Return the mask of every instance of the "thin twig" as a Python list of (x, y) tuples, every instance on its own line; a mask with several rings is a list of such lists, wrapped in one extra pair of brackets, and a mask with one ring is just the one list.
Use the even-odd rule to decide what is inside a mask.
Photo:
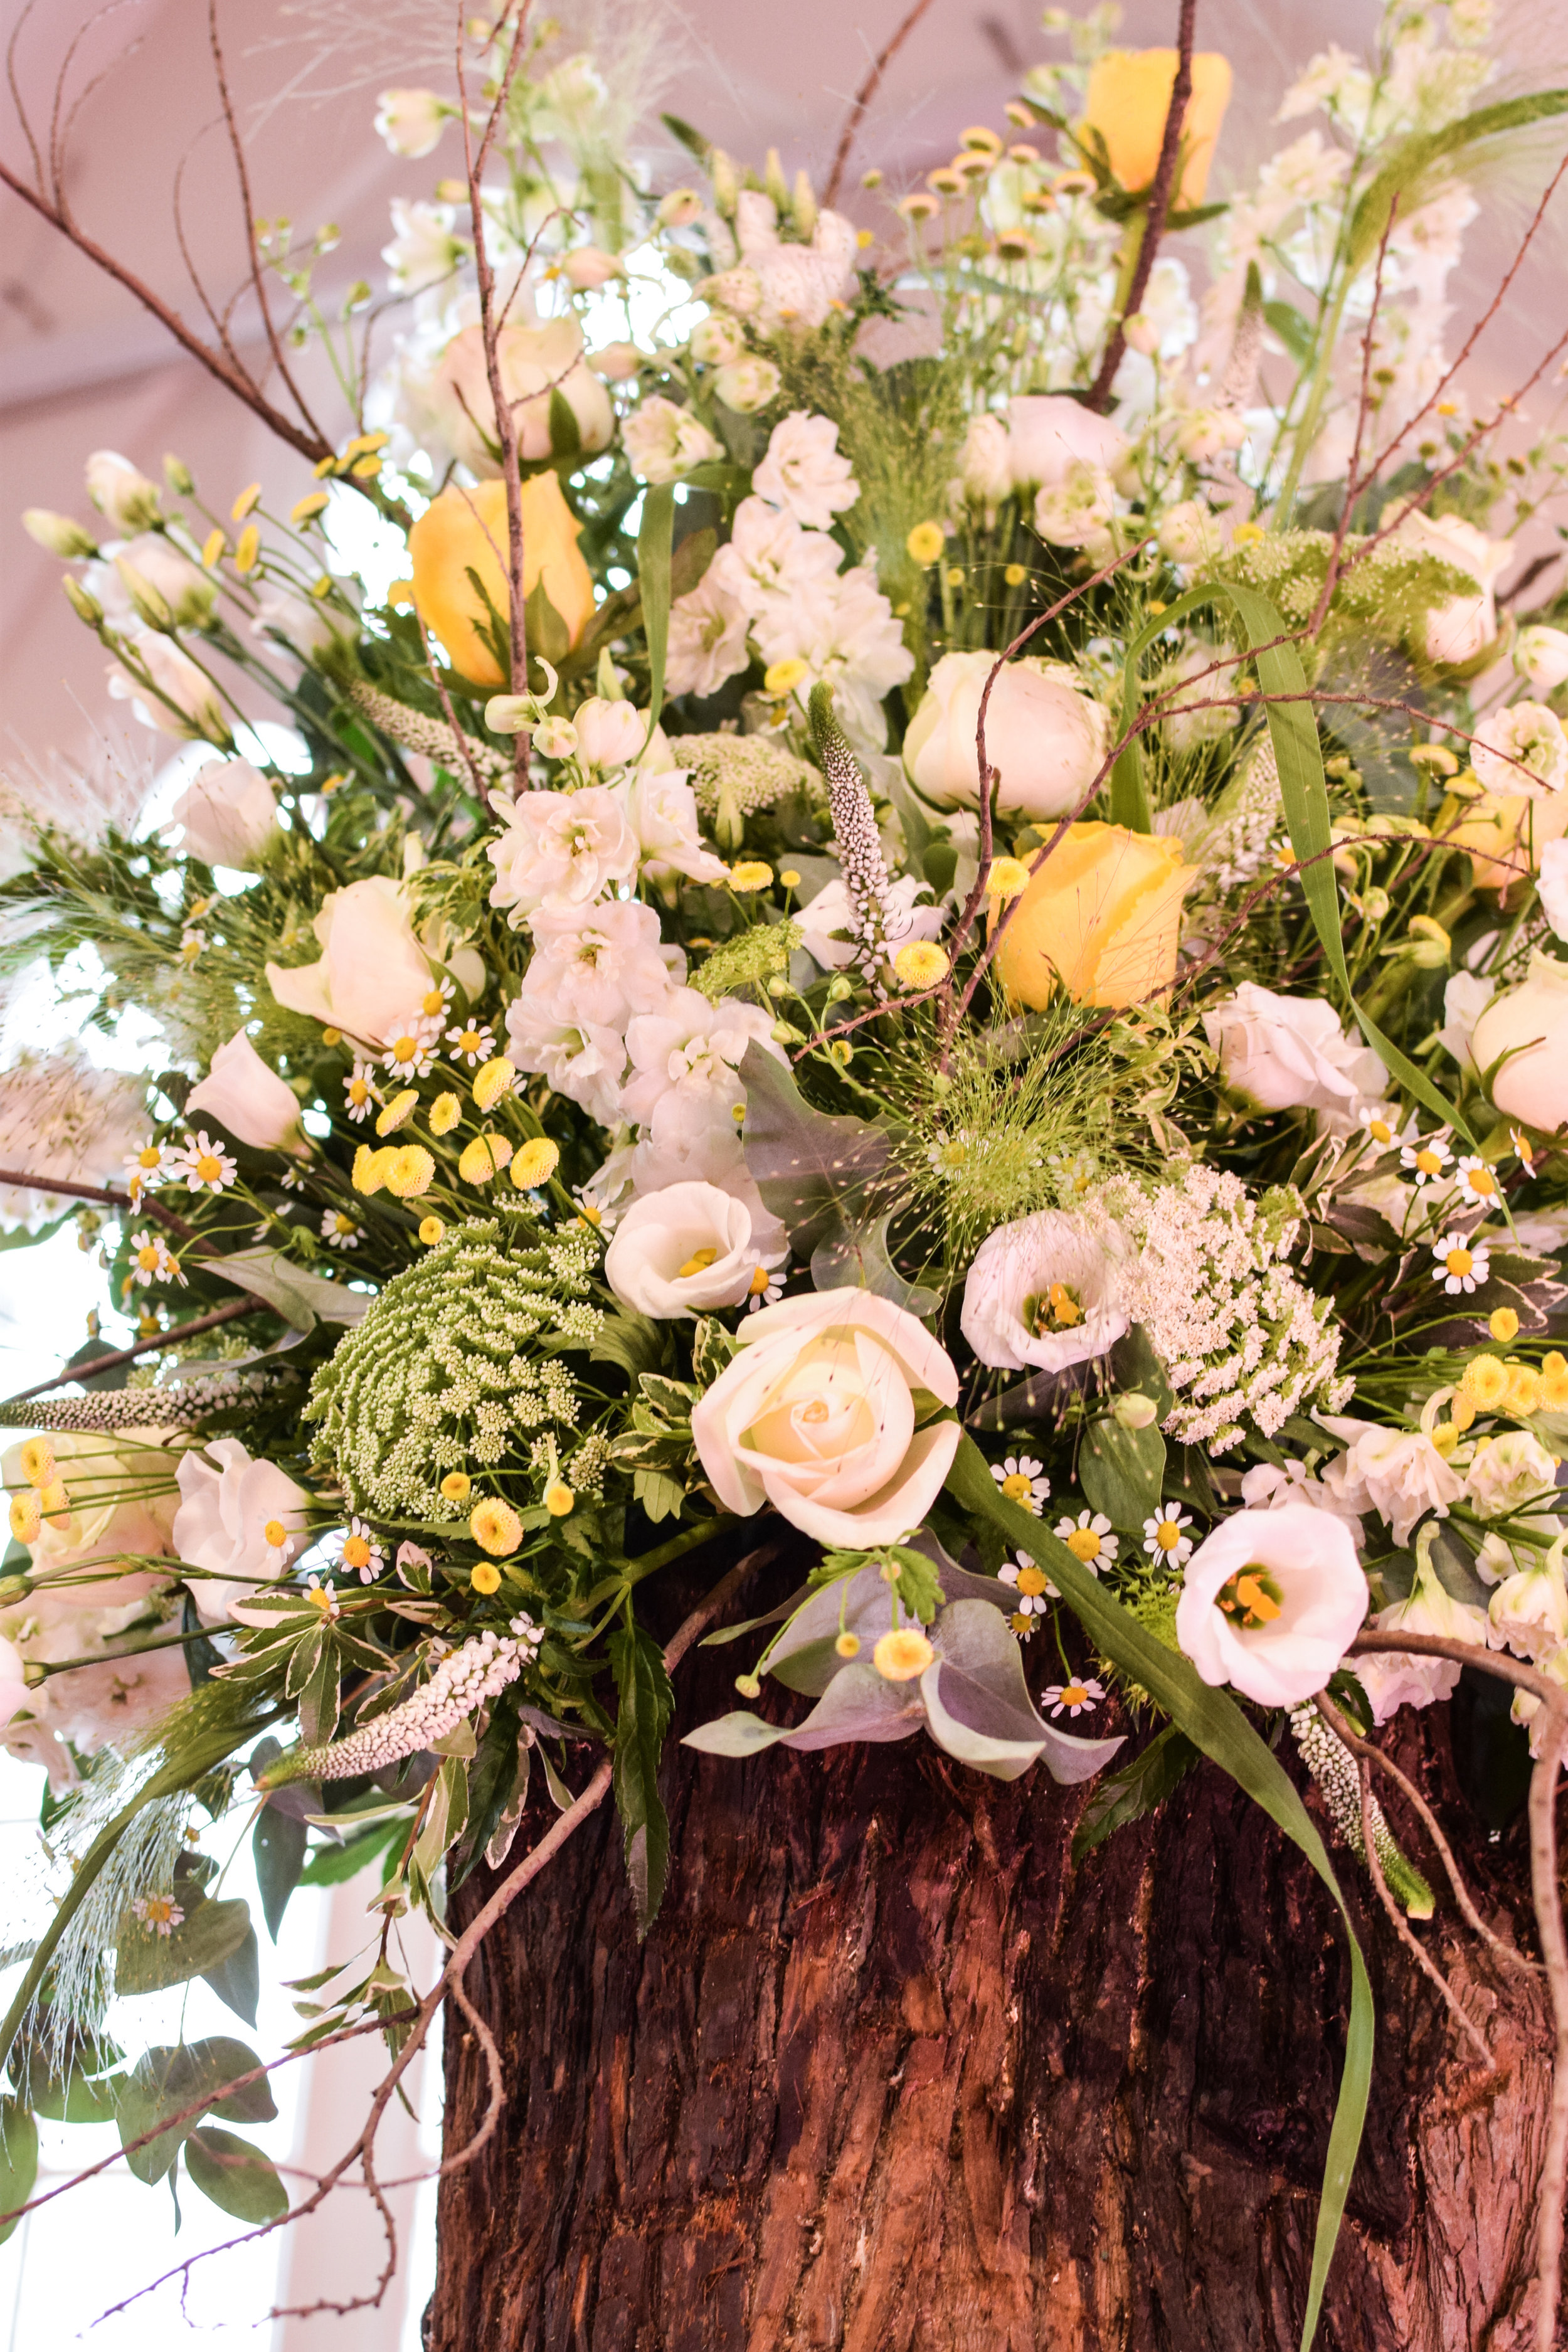
[(1365, 1863), (1379, 1899), (1397, 1936), (1432, 1983), (1465, 2032), (1489, 2072), (1495, 2066), (1494, 2056), (1483, 2035), (1465, 2011), (1446, 1977), (1415, 1935), (1388, 1886), (1376, 1847), (1370, 1768), (1364, 1754), (1358, 1760), (1360, 1803)]
[(146, 1215), (192, 1243), (200, 1240), (195, 1229), (173, 1213), (160, 1208), (148, 1194), (134, 1202), (129, 1194), (106, 1186), (93, 1186), (47, 1176), (0, 1168), (0, 1184), (39, 1191), (105, 1204), (138, 1215)]
[(247, 1292), (230, 1304), (174, 1328), (138, 1339), (134, 1344), (81, 1364), (67, 1365), (59, 1372), (5, 1400), (7, 1406), (22, 1402), (70, 1381), (83, 1381), (130, 1362), (145, 1354), (170, 1347), (242, 1316), (261, 1310), (274, 1313), (278, 1310)]
[(1339, 577), (1344, 542), (1357, 500), (1379, 472), (1376, 459), (1365, 482), (1358, 479), (1362, 448), (1370, 410), (1373, 362), (1379, 312), (1384, 290), (1387, 249), (1398, 210), (1397, 192), (1390, 206), (1376, 260), (1372, 304), (1363, 341), (1363, 360), (1354, 439), (1346, 478), (1346, 494), (1331, 544), (1323, 584), (1305, 633), (1315, 640), (1328, 612)]
[(872, 64), (857, 92), (842, 129), (824, 194), (824, 206), (830, 209), (835, 205), (853, 144), (870, 104), (893, 58), (931, 5), (931, 0), (915, 0), (915, 5), (909, 10)]
[(1126, 348), (1125, 323), (1142, 306), (1174, 190), (1182, 129), (1193, 86), (1192, 65), (1195, 34), (1195, 0), (1181, 0), (1177, 42), (1177, 60), (1156, 170), (1145, 202), (1139, 250), (1131, 283), (1112, 328), (1096, 380), (1086, 399), (1087, 407), (1102, 415), (1109, 405), (1113, 381)]

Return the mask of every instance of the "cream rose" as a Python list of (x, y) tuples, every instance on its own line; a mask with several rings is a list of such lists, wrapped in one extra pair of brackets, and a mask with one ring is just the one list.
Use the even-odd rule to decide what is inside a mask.
[(1085, 1217), (1047, 1210), (992, 1231), (977, 1252), (965, 1284), (960, 1328), (981, 1363), (1018, 1371), (1030, 1368), (1055, 1371), (1103, 1356), (1128, 1328), (1129, 1317), (1121, 1297), (1121, 1260), (1126, 1239), (1118, 1227), (1100, 1233)]
[[(513, 411), (520, 457), (532, 462), (556, 456), (552, 430), (553, 397), (558, 393), (572, 413), (583, 454), (606, 447), (614, 432), (614, 413), (608, 394), (584, 361), (582, 331), (574, 314), (565, 314), (538, 325), (519, 322), (501, 328), (496, 352), (503, 391)], [(446, 448), (481, 480), (500, 478), (499, 437), (481, 331), (476, 324), (456, 334), (422, 382), (410, 382), (410, 389)]]
[(430, 962), (415, 935), (404, 890), (391, 877), (372, 877), (327, 896), (312, 927), (324, 952), (318, 962), (286, 970), (269, 962), (264, 967), (275, 999), (285, 1007), (342, 1029), (356, 1039), (381, 1042), (393, 1025), (417, 1006), (431, 986)]
[(211, 865), (249, 872), (261, 853), (279, 834), (272, 786), (249, 761), (236, 760), (205, 765), (174, 803), (170, 821), (184, 826), (184, 854)]
[(958, 1402), (958, 1376), (945, 1351), (913, 1316), (867, 1290), (847, 1287), (782, 1301), (759, 1312), (741, 1334), (741, 1351), (692, 1412), (692, 1434), (705, 1471), (725, 1508), (748, 1516), (767, 1505), (823, 1543), (860, 1548), (893, 1541), (919, 1526), (941, 1490), (963, 1433), (956, 1420), (916, 1427), (918, 1389), (949, 1408)]
[(1378, 1097), (1385, 1082), (1384, 1066), (1374, 1052), (1346, 1038), (1332, 1008), (1321, 999), (1287, 997), (1253, 982), (1243, 982), (1233, 996), (1211, 1007), (1203, 1017), (1207, 1042), (1218, 1051), (1226, 1086), (1265, 1112), (1307, 1108), (1331, 1112), (1348, 1112), (1358, 1099)]
[(1491, 1098), (1500, 1112), (1548, 1134), (1568, 1123), (1568, 963), (1535, 950), (1531, 953), (1524, 982), (1493, 1000), (1474, 1025), (1468, 1046), (1476, 1067), (1483, 1072), (1506, 1054), (1490, 1082)]
[[(1079, 688), (1074, 672), (1068, 666), (1026, 657), (1004, 665), (986, 707), (986, 754), (998, 780), (998, 807), (1037, 819), (1055, 818), (1075, 810), (1082, 802), (1105, 758), (1110, 740), (1108, 713)], [(906, 738), (902, 755), (910, 779), (926, 798), (942, 806), (978, 805), (979, 778), (976, 734), (981, 698), (997, 656), (981, 651), (949, 653), (938, 661)]]
[(1022, 396), (1012, 400), (1008, 413), (1009, 456), (1014, 484), (1057, 487), (1081, 467), (1113, 474), (1132, 446), (1120, 428), (1077, 400), (1064, 394)]
[(292, 1090), (259, 1055), (242, 1029), (215, 1053), (208, 1074), (188, 1096), (184, 1114), (190, 1118), (201, 1111), (219, 1123), (237, 1140), (257, 1150), (304, 1150), (299, 1121), (300, 1104)]
[(1276, 1509), (1237, 1512), (1219, 1525), (1189, 1559), (1174, 1622), (1177, 1642), (1206, 1684), (1229, 1685), (1265, 1706), (1296, 1706), (1320, 1690), (1339, 1664), (1366, 1614), (1367, 1587), (1349, 1530), (1333, 1514), (1300, 1504)]
[(692, 1316), (738, 1305), (758, 1287), (757, 1281), (782, 1264), (788, 1252), (759, 1252), (752, 1240), (752, 1219), (747, 1205), (708, 1181), (678, 1182), (637, 1199), (620, 1220), (605, 1256), (605, 1276), (613, 1292), (627, 1306), (658, 1320)]
[(273, 1580), (284, 1572), (307, 1542), (305, 1515), (311, 1498), (274, 1463), (252, 1457), (237, 1439), (211, 1441), (204, 1453), (187, 1452), (176, 1471), (182, 1500), (174, 1518), (173, 1540), (181, 1561), (207, 1572), (189, 1583), (196, 1612), (204, 1625), (227, 1622), (232, 1603), (247, 1601), (259, 1582)]

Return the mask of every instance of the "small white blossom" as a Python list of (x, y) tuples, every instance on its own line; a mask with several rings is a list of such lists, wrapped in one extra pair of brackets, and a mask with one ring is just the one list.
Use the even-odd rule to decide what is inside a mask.
[(1485, 1245), (1456, 1230), (1443, 1236), (1431, 1246), (1436, 1263), (1432, 1277), (1447, 1295), (1470, 1294), (1486, 1282), (1489, 1274), (1489, 1256)]
[(1030, 1510), (1037, 1517), (1042, 1516), (1044, 1504), (1050, 1495), (1050, 1481), (1040, 1461), (1027, 1456), (1007, 1456), (1002, 1463), (991, 1465), (991, 1474), (1005, 1498)]
[(1042, 1693), (1042, 1702), (1055, 1719), (1066, 1712), (1070, 1718), (1092, 1711), (1106, 1696), (1103, 1685), (1092, 1676), (1071, 1680), (1066, 1684), (1047, 1685)]
[(206, 1190), (218, 1194), (233, 1181), (237, 1170), (237, 1162), (202, 1130), (194, 1137), (187, 1136), (179, 1153), (173, 1162), (172, 1173), (184, 1177), (189, 1192), (197, 1192)]
[(511, 1620), (513, 1633), (505, 1636), (487, 1630), (444, 1656), (425, 1685), (400, 1705), (358, 1727), (343, 1739), (323, 1748), (296, 1751), (311, 1779), (337, 1780), (374, 1773), (446, 1738), (456, 1727), (510, 1684), (537, 1654), (542, 1632), (524, 1614)]
[(1193, 1539), (1184, 1531), (1193, 1525), (1191, 1515), (1183, 1512), (1178, 1505), (1162, 1502), (1159, 1511), (1143, 1522), (1143, 1549), (1154, 1562), (1176, 1567), (1184, 1565), (1193, 1551)]

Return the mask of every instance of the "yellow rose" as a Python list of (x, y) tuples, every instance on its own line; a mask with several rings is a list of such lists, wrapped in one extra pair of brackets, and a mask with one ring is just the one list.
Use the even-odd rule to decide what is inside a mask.
[(1472, 857), (1474, 887), (1497, 889), (1500, 896), (1539, 866), (1545, 845), (1568, 833), (1568, 791), (1536, 800), (1525, 795), (1498, 795), (1485, 792), (1467, 804), (1463, 821), (1437, 835), (1443, 845), (1467, 850)]
[[(1134, 52), (1113, 50), (1103, 55), (1091, 68), (1083, 118), (1077, 127), (1080, 138), (1096, 131), (1104, 142), (1112, 171), (1121, 186), (1133, 193), (1146, 192), (1154, 178), (1176, 70), (1176, 51), (1168, 47)], [(1193, 87), (1182, 125), (1182, 176), (1171, 201), (1176, 212), (1203, 202), (1209, 167), (1230, 93), (1232, 75), (1228, 59), (1217, 53), (1199, 53), (1192, 58)]]
[(1175, 974), (1183, 897), (1192, 878), (1176, 840), (1098, 822), (1075, 823), (1030, 880), (1002, 938), (995, 961), (1001, 982), (1013, 1000), (1036, 1009), (1046, 1005), (1058, 978), (1075, 1003), (1118, 1008), (1144, 1000), (1170, 982)]
[[(504, 626), (510, 620), (509, 535), (505, 483), (496, 480), (443, 491), (416, 521), (408, 536), (415, 600), (421, 618), (442, 644), (464, 677), (479, 687), (501, 688), (510, 684), (508, 667), (496, 658), (489, 612), (467, 573), (476, 573)], [(574, 646), (583, 635), (595, 610), (592, 576), (576, 543), (582, 526), (574, 517), (554, 472), (544, 472), (521, 483), (525, 595), (541, 584)]]

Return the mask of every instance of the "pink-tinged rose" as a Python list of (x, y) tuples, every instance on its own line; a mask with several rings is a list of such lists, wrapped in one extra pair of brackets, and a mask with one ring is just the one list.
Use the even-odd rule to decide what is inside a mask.
[(958, 1401), (957, 1374), (945, 1351), (912, 1315), (865, 1289), (847, 1287), (778, 1302), (753, 1316), (740, 1335), (740, 1353), (693, 1410), (692, 1433), (703, 1468), (725, 1508), (749, 1517), (766, 1504), (821, 1543), (864, 1548), (896, 1540), (919, 1526), (942, 1487), (962, 1433), (956, 1421), (935, 1422), (917, 1430), (917, 1389), (950, 1408)]
[(269, 962), (265, 971), (275, 999), (285, 1007), (342, 1029), (356, 1039), (380, 1042), (393, 1024), (416, 1008), (431, 985), (430, 962), (415, 936), (402, 887), (390, 877), (372, 877), (327, 896), (312, 926), (324, 951), (319, 962), (286, 970)]
[(1112, 474), (1131, 449), (1129, 439), (1115, 425), (1067, 394), (1021, 396), (1013, 400), (1007, 412), (1012, 477), (1016, 485), (1058, 486), (1079, 467)]
[(248, 761), (234, 760), (205, 765), (175, 802), (170, 818), (184, 827), (184, 854), (208, 864), (249, 872), (259, 856), (279, 834), (273, 788)]
[[(986, 708), (986, 756), (1002, 811), (1039, 820), (1078, 811), (1101, 766), (1110, 740), (1108, 713), (1078, 688), (1077, 677), (1068, 666), (1025, 657), (1005, 663), (997, 673)], [(986, 651), (946, 653), (933, 667), (924, 697), (909, 728), (902, 752), (906, 769), (918, 790), (938, 806), (977, 806), (979, 798), (977, 730), (980, 702), (997, 657)]]
[(1344, 1523), (1329, 1512), (1289, 1504), (1279, 1509), (1237, 1512), (1216, 1528), (1188, 1560), (1175, 1619), (1176, 1640), (1206, 1684), (1230, 1685), (1263, 1706), (1293, 1707), (1313, 1696), (1337, 1668), (1365, 1616), (1368, 1592), (1352, 1538)]
[(292, 1090), (259, 1055), (243, 1029), (215, 1053), (208, 1074), (191, 1093), (184, 1107), (187, 1118), (202, 1112), (220, 1124), (238, 1141), (258, 1150), (303, 1150), (299, 1125), (300, 1105)]

